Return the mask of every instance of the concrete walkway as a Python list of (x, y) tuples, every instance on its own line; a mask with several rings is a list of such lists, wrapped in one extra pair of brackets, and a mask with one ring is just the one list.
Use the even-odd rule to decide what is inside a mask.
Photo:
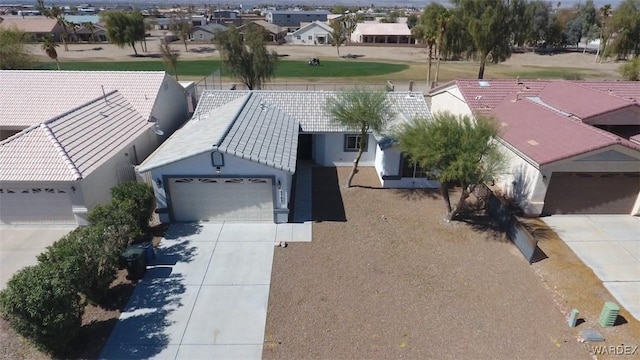
[(149, 269), (136, 288), (101, 354), (102, 359), (261, 359), (275, 241), (277, 230), (275, 223), (177, 223), (172, 225), (159, 246), (156, 266)]
[(37, 256), (44, 251), (55, 242), (75, 229), (75, 226), (35, 226), (31, 227), (27, 226), (0, 226), (0, 290), (4, 289), (7, 283), (14, 274), (25, 267), (37, 264)]
[(604, 285), (624, 308), (628, 310), (636, 319), (640, 320), (640, 218), (628, 215), (554, 215), (554, 216), (542, 218), (565, 242), (582, 261), (593, 270), (596, 275), (601, 279)]
[(296, 171), (295, 193), (293, 209), (292, 223), (280, 224), (277, 225), (277, 240), (289, 242), (310, 242), (312, 239), (312, 171), (313, 163), (310, 161), (298, 161)]

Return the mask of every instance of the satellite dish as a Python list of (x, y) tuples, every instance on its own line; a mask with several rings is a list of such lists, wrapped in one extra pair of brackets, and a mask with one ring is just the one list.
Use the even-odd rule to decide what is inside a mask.
[(155, 134), (160, 136), (164, 135), (164, 131), (163, 131), (159, 128), (160, 127), (156, 125), (155, 127), (154, 125), (153, 131)]

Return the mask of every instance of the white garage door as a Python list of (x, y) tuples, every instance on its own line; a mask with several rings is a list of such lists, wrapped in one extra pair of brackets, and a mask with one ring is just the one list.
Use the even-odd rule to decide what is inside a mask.
[(76, 224), (76, 220), (72, 210), (72, 206), (70, 197), (66, 190), (51, 188), (46, 188), (12, 189), (2, 188), (0, 191), (0, 224)]
[(272, 179), (257, 178), (177, 178), (170, 181), (171, 210), (175, 221), (197, 221), (201, 220), (220, 221), (274, 221), (273, 208)]

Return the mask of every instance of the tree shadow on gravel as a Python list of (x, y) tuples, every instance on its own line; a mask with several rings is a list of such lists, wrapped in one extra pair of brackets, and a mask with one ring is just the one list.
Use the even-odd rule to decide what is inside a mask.
[(404, 200), (412, 201), (416, 201), (420, 200), (424, 198), (435, 199), (440, 199), (440, 193), (438, 189), (416, 188), (407, 188), (405, 189), (394, 189), (394, 193), (400, 196)]
[(343, 222), (347, 221), (342, 195), (340, 189), (339, 180), (336, 167), (313, 167), (312, 174), (313, 179), (312, 184), (312, 216), (314, 221), (319, 222), (326, 221)]

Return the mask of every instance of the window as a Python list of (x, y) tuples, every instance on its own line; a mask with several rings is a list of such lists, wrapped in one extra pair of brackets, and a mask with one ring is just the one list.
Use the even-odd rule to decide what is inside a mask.
[(367, 150), (367, 146), (366, 141), (365, 139), (364, 144), (362, 144), (362, 140), (360, 135), (345, 135), (344, 147), (344, 151), (347, 152), (357, 151), (360, 149), (361, 143), (365, 153)]
[(313, 40), (313, 36), (311, 35), (309, 35), (308, 38), (308, 40)]
[(408, 158), (402, 154), (401, 161), (402, 165), (401, 172), (401, 176), (404, 178), (423, 178), (428, 177), (427, 171), (418, 165), (414, 163)]
[(204, 34), (200, 33), (199, 35), (200, 39), (204, 39)]
[(299, 35), (297, 35), (296, 38), (297, 40), (301, 40), (301, 36)]

